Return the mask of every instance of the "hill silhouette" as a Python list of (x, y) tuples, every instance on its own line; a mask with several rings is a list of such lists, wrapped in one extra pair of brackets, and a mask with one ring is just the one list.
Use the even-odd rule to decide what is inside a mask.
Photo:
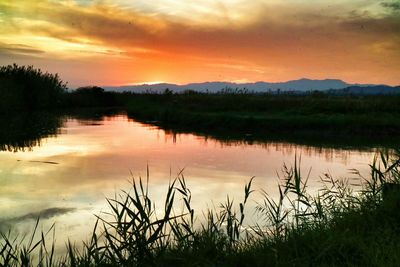
[(113, 87), (108, 86), (104, 87), (107, 91), (127, 91), (140, 93), (147, 92), (162, 92), (167, 88), (177, 93), (189, 90), (214, 93), (226, 89), (244, 89), (249, 92), (259, 92), (296, 91), (303, 92), (317, 90), (342, 89), (351, 85), (341, 80), (335, 79), (314, 80), (308, 79), (300, 79), (284, 82), (273, 83), (267, 82), (244, 83), (222, 82), (214, 82), (192, 83), (181, 85), (173, 84), (169, 83), (151, 84), (133, 85), (129, 86)]

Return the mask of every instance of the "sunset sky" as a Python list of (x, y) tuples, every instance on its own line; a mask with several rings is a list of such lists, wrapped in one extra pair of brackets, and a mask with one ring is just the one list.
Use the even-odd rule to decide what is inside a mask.
[(381, 83), (393, 85), (400, 85), (400, 1), (386, 0), (337, 0), (333, 1), (317, 0), (310, 1), (292, 0), (186, 0), (0, 0), (0, 66), (15, 63), (34, 66), (50, 72), (56, 72), (72, 87), (84, 85), (123, 85), (147, 82), (169, 82), (182, 84), (191, 82), (218, 81), (250, 82), (255, 81), (283, 81), (305, 77), (314, 79), (337, 78), (353, 83)]

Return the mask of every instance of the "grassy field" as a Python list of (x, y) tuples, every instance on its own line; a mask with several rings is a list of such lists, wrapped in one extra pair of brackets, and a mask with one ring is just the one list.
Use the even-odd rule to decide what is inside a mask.
[(400, 266), (400, 243), (398, 239), (400, 232), (400, 216), (398, 212), (400, 205), (400, 151), (386, 151), (379, 154), (371, 165), (371, 177), (360, 178), (361, 191), (354, 191), (347, 180), (336, 180), (329, 176), (323, 178), (324, 186), (317, 195), (310, 195), (307, 191), (307, 179), (300, 171), (297, 159), (293, 166), (284, 168), (282, 179), (278, 189), (280, 197), (272, 198), (264, 192), (264, 199), (259, 202), (255, 211), (264, 223), (253, 225), (244, 225), (246, 205), (252, 196), (251, 181), (245, 185), (243, 201), (237, 203), (229, 198), (217, 208), (200, 213), (191, 208), (191, 194), (182, 173), (169, 184), (164, 204), (160, 202), (163, 212), (157, 213), (148, 188), (148, 180), (142, 179), (134, 180), (131, 192), (122, 192), (113, 199), (107, 199), (110, 209), (110, 214), (99, 217), (90, 239), (79, 248), (67, 241), (67, 254), (61, 257), (55, 257), (54, 245), (51, 241), (55, 235), (51, 228), (47, 233), (37, 232), (39, 220), (34, 228), (33, 234), (22, 242), (20, 238), (12, 238), (10, 233), (2, 233), (0, 237), (0, 266), (7, 266)]
[(125, 105), (130, 115), (143, 120), (153, 121), (161, 126), (200, 131), (228, 132), (260, 134), (260, 133), (272, 135), (289, 133), (293, 135), (325, 135), (344, 136), (349, 135), (383, 137), (389, 137), (400, 132), (400, 96), (353, 96), (305, 95), (301, 96), (293, 95), (273, 95), (233, 94), (176, 94), (166, 95), (147, 94), (127, 96)]

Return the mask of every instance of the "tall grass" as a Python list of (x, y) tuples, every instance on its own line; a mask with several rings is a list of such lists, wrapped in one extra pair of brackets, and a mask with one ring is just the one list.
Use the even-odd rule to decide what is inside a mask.
[(192, 195), (181, 172), (169, 185), (163, 206), (159, 207), (152, 201), (148, 186), (149, 175), (144, 179), (133, 179), (131, 191), (122, 191), (113, 198), (107, 200), (111, 211), (98, 217), (90, 239), (83, 243), (83, 247), (78, 247), (68, 241), (66, 255), (55, 258), (54, 241), (49, 243), (49, 236), (54, 235), (54, 227), (46, 233), (38, 233), (38, 220), (30, 237), (13, 238), (10, 233), (2, 233), (0, 240), (0, 266), (270, 266), (399, 266), (400, 261), (398, 236), (400, 232), (400, 217), (397, 212), (400, 205), (400, 150), (390, 152), (384, 151), (377, 155), (371, 166), (370, 177), (360, 177), (359, 185), (363, 189), (355, 190), (350, 180), (335, 180), (331, 175), (325, 175), (321, 180), (323, 185), (316, 195), (309, 194), (307, 187), (308, 175), (303, 176), (300, 167), (300, 160), (296, 159), (292, 167), (284, 166), (281, 182), (278, 186), (279, 196), (275, 199), (262, 190), (263, 199), (258, 203), (255, 211), (260, 219), (256, 225), (244, 225), (246, 205), (254, 192), (251, 188), (253, 178), (245, 185), (243, 201), (237, 203), (229, 198), (218, 207), (198, 215), (191, 206)]
[(0, 112), (5, 112), (13, 110), (34, 110), (59, 107), (62, 103), (63, 97), (67, 89), (67, 85), (61, 80), (57, 74), (53, 74), (36, 69), (32, 66), (20, 66), (13, 64), (14, 65), (0, 66), (0, 91), (1, 95), (0, 102)]
[(266, 93), (237, 93), (211, 93), (167, 94), (145, 94), (123, 93), (127, 106), (135, 111), (144, 108), (150, 109), (154, 111), (158, 111), (158, 109), (176, 109), (200, 113), (231, 112), (246, 114), (247, 113), (274, 113), (310, 115), (315, 114), (345, 114), (347, 115), (369, 113), (387, 113), (398, 114), (400, 111), (399, 103), (400, 99), (400, 95), (390, 96), (379, 95), (377, 96), (335, 96), (327, 94), (319, 95), (273, 95)]
[(216, 135), (248, 134), (264, 136), (274, 136), (287, 139), (296, 136), (299, 141), (305, 138), (313, 140), (318, 139), (325, 140), (327, 136), (332, 140), (350, 139), (354, 140), (363, 137), (371, 137), (369, 143), (376, 142), (377, 138), (387, 140), (400, 131), (400, 112), (400, 96), (337, 96), (325, 95), (321, 96), (305, 95), (237, 94), (200, 94), (127, 94), (125, 98), (125, 106), (130, 117), (144, 121), (154, 121), (159, 126), (180, 131), (194, 131)]

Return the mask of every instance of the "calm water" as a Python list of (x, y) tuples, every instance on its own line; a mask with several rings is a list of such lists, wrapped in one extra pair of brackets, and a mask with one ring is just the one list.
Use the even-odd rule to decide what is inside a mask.
[[(0, 153), (0, 228), (12, 226), (19, 231), (25, 231), (26, 226), (34, 227), (34, 218), (41, 212), (44, 229), (55, 221), (58, 241), (64, 244), (66, 236), (75, 241), (85, 239), (95, 220), (94, 214), (99, 214), (103, 211), (108, 211), (105, 198), (111, 197), (121, 189), (129, 189), (132, 177), (146, 177), (146, 165), (150, 170), (150, 191), (155, 200), (159, 200), (161, 206), (168, 182), (182, 169), (193, 195), (193, 205), (198, 214), (203, 210), (224, 201), (228, 194), (239, 202), (242, 198), (244, 184), (255, 175), (254, 189), (263, 188), (272, 195), (276, 194), (277, 175), (285, 162), (288, 166), (294, 162), (295, 154), (301, 157), (301, 164), (304, 175), (311, 169), (309, 186), (314, 191), (320, 186), (319, 177), (328, 171), (335, 177), (351, 177), (349, 168), (355, 168), (366, 174), (373, 157), (373, 148), (366, 150), (321, 148), (284, 143), (262, 143), (248, 144), (244, 142), (223, 142), (191, 134), (175, 134), (128, 119), (125, 115), (116, 115), (94, 120), (71, 118), (65, 119), (49, 132), (44, 125), (42, 132), (23, 141), (14, 140), (2, 145)], [(255, 193), (250, 204), (254, 206), (261, 194)], [(23, 126), (26, 132), (28, 126)]]

